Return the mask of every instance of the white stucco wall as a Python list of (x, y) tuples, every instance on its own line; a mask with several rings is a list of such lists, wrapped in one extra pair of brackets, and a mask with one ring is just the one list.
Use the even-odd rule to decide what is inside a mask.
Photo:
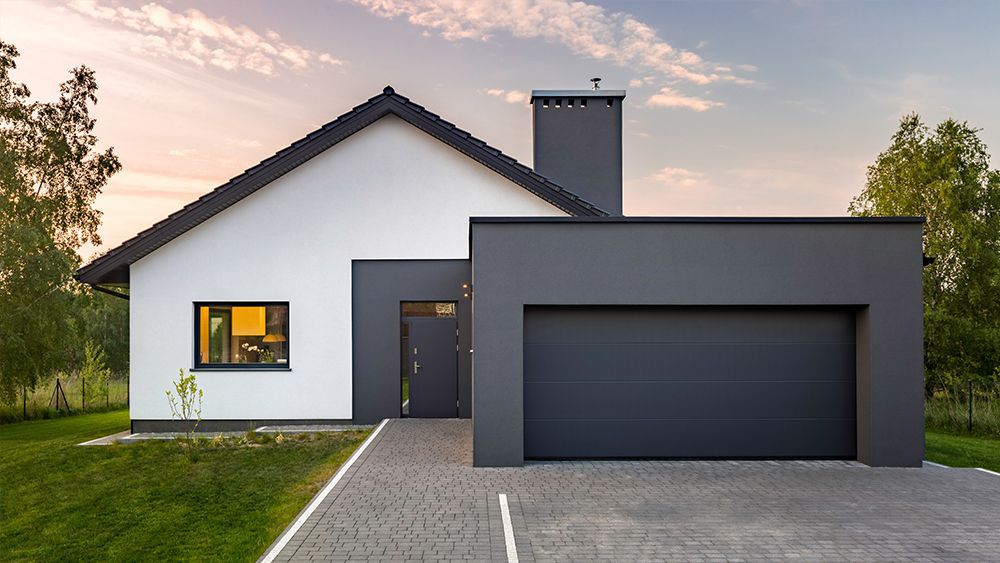
[(560, 210), (394, 116), (387, 116), (130, 266), (132, 419), (170, 419), (165, 393), (180, 368), (193, 368), (193, 301), (289, 301), (290, 368), (288, 372), (198, 372), (198, 380), (205, 393), (203, 419), (350, 419), (352, 415), (351, 304), (351, 259), (432, 258), (468, 258), (468, 217), (495, 215), (566, 215)]

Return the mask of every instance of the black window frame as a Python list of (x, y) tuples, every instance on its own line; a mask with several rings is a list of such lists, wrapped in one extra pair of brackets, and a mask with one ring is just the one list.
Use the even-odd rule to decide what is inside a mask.
[[(193, 315), (192, 319), (193, 327), (193, 366), (189, 371), (291, 371), (290, 303), (286, 301), (195, 301), (192, 306)], [(288, 326), (286, 334), (287, 362), (270, 364), (254, 363), (201, 363), (200, 358), (200, 342), (201, 332), (199, 307), (249, 307), (286, 306)]]

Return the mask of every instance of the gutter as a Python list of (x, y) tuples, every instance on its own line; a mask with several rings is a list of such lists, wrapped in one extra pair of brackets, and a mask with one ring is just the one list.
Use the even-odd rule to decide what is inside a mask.
[(128, 294), (116, 291), (102, 287), (96, 284), (92, 284), (91, 288), (97, 291), (116, 297), (126, 300), (130, 299)]

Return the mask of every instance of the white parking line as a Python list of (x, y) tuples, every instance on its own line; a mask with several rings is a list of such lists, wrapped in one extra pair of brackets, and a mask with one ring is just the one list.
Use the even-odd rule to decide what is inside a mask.
[(503, 526), (507, 557), (508, 563), (518, 563), (518, 558), (516, 546), (506, 494), (501, 493), (499, 495), (499, 501)]
[(1000, 477), (1000, 473), (986, 469), (982, 468), (975, 468), (976, 470), (996, 476)]
[(366, 449), (390, 419), (384, 419), (354, 453), (327, 484), (313, 499), (307, 507), (300, 514), (293, 524), (289, 526), (278, 540), (260, 560), (263, 563), (271, 563), (300, 528), (306, 520), (337, 485), (343, 476)]
[(949, 466), (930, 461), (924, 459), (923, 463), (924, 463), (931, 466), (941, 468), (950, 468)]

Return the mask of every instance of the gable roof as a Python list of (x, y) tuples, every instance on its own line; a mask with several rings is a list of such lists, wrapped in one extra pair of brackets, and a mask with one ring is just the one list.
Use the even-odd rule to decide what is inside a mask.
[(176, 212), (79, 269), (74, 278), (86, 284), (128, 284), (128, 266), (143, 257), (263, 187), (386, 115), (394, 115), (450, 146), (572, 216), (608, 216), (606, 211), (572, 193), (479, 139), (394, 91), (390, 85), (383, 92), (314, 131)]

